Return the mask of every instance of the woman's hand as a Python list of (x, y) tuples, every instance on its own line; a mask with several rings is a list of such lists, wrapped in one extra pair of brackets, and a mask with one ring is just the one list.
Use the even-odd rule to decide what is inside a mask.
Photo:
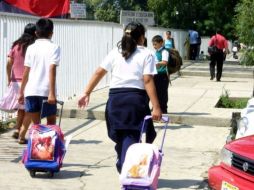
[(79, 108), (84, 108), (89, 104), (90, 96), (89, 94), (85, 94), (78, 100), (78, 104)]
[(22, 105), (24, 104), (24, 94), (25, 93), (21, 92), (20, 91), (18, 99), (18, 103)]
[(160, 121), (162, 117), (162, 112), (160, 108), (160, 107), (156, 108), (153, 108), (153, 110), (151, 114), (152, 114), (152, 119), (155, 120)]

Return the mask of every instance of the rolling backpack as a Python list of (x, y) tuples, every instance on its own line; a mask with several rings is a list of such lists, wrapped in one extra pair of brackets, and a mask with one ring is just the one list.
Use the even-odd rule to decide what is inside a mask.
[(142, 125), (139, 143), (134, 143), (128, 148), (123, 166), (119, 179), (122, 186), (121, 190), (156, 190), (158, 185), (158, 180), (160, 175), (160, 171), (163, 154), (163, 146), (166, 134), (167, 127), (169, 122), (169, 116), (163, 116), (162, 121), (165, 122), (164, 131), (161, 146), (159, 147), (153, 144), (145, 143), (141, 143), (142, 135), (145, 131), (144, 126), (145, 122), (149, 119), (151, 119), (151, 116), (146, 116)]
[(49, 177), (53, 177), (55, 172), (59, 172), (62, 165), (64, 156), (66, 152), (66, 149), (64, 141), (64, 136), (60, 127), (62, 112), (63, 106), (63, 102), (58, 101), (62, 106), (61, 112), (60, 114), (59, 125), (50, 125), (36, 124), (32, 125), (29, 131), (29, 135), (27, 148), (23, 151), (22, 161), (25, 167), (29, 172), (31, 177), (35, 177), (36, 172), (46, 172)]

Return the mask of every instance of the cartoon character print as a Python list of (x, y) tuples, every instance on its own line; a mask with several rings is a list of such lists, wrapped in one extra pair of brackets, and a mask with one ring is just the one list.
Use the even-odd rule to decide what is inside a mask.
[(31, 159), (40, 160), (46, 160), (51, 161), (49, 160), (54, 160), (54, 155), (55, 137), (55, 132), (52, 133), (52, 130), (51, 132), (43, 133), (34, 133), (32, 137), (31, 150)]
[(148, 155), (142, 155), (138, 164), (133, 165), (128, 171), (128, 177), (135, 178), (142, 178), (146, 176), (147, 172), (148, 162), (147, 164), (148, 160), (147, 162)]

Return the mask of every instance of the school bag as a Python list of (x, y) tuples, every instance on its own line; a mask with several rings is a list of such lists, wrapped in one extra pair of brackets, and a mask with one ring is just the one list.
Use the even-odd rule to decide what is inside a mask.
[(170, 49), (166, 51), (170, 52), (169, 53), (169, 57), (167, 67), (167, 71), (168, 75), (170, 75), (179, 71), (180, 71), (181, 67), (183, 63), (182, 58), (180, 55), (178, 50), (173, 48)]
[(132, 145), (128, 148), (122, 170), (119, 178), (122, 186), (122, 190), (150, 190), (156, 190), (158, 185), (158, 179), (160, 174), (160, 170), (162, 159), (163, 153), (162, 151), (166, 133), (167, 127), (169, 120), (169, 116), (163, 116), (162, 120), (165, 122), (164, 132), (161, 147), (159, 148), (153, 144), (145, 143), (141, 143), (142, 134), (145, 130), (144, 129), (144, 124), (146, 120), (151, 119), (151, 116), (145, 116), (143, 124), (141, 131), (140, 142)]
[(29, 131), (29, 135), (27, 148), (23, 151), (22, 161), (25, 167), (29, 172), (31, 177), (35, 177), (36, 172), (46, 172), (49, 177), (53, 177), (55, 172), (59, 172), (62, 165), (64, 156), (66, 152), (66, 148), (64, 142), (64, 136), (60, 127), (63, 106), (63, 102), (58, 101), (62, 106), (60, 114), (59, 125), (48, 125), (36, 124), (32, 125)]

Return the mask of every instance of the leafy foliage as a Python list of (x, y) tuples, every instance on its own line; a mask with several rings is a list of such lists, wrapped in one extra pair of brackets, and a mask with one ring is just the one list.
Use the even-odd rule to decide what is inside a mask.
[(17, 121), (14, 121), (4, 122), (0, 120), (0, 134), (6, 132), (9, 128), (10, 130), (10, 126), (14, 126), (16, 122)]
[(252, 0), (241, 0), (241, 2), (236, 6), (236, 10), (237, 14), (235, 20), (237, 33), (239, 34), (239, 38), (241, 42), (247, 46), (247, 47), (244, 52), (244, 59), (242, 59), (241, 63), (245, 65), (254, 65), (254, 1)]
[(114, 21), (112, 22), (117, 22), (118, 17), (117, 12), (114, 8), (114, 7), (110, 5), (106, 5), (106, 9), (104, 8), (98, 8), (95, 13), (95, 18), (102, 21), (106, 21), (110, 22)]
[(246, 107), (248, 99), (249, 98), (230, 98), (229, 96), (229, 92), (227, 91), (226, 90), (224, 95), (224, 93), (221, 95), (216, 107), (221, 108), (232, 108), (241, 109), (245, 107)]
[(120, 10), (149, 11), (153, 11), (155, 14), (155, 22), (157, 26), (169, 28), (190, 29), (195, 29), (199, 31), (201, 35), (213, 35), (216, 29), (220, 28), (223, 34), (229, 39), (233, 39), (237, 37), (234, 31), (234, 25), (233, 20), (235, 13), (235, 6), (241, 0), (209, 0), (211, 1), (203, 0), (152, 0), (78, 0), (78, 2), (82, 2), (86, 4), (88, 16), (90, 20), (93, 14), (93, 19), (95, 19), (104, 21), (119, 22)]

